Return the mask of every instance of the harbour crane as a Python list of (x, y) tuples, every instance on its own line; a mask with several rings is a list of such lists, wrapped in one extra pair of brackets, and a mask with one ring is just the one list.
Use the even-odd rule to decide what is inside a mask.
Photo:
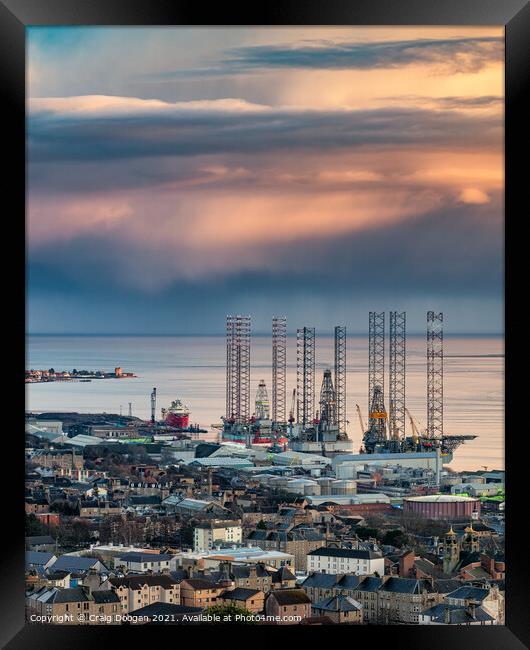
[(361, 428), (361, 434), (364, 435), (366, 431), (362, 416), (361, 410), (359, 405), (357, 404), (356, 403), (356, 408), (358, 415), (359, 420)]
[(419, 442), (420, 434), (417, 426), (411, 414), (407, 408), (405, 408), (405, 411), (409, 419), (413, 435), (413, 441), (416, 446)]

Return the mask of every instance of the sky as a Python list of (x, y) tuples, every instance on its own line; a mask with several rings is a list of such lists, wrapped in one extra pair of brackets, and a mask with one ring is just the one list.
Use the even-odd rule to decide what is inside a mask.
[(426, 310), (443, 311), (448, 333), (500, 333), (503, 329), (503, 141), (504, 34), (502, 28), (436, 27), (171, 28), (29, 27), (28, 32), (28, 193), (27, 197), (28, 325), (29, 333), (223, 333), (226, 313), (252, 314), (254, 330), (268, 332), (272, 315), (286, 315), (291, 327), (312, 326), (323, 332), (345, 323), (351, 332), (365, 333), (369, 310), (407, 310), (409, 331), (423, 331)]

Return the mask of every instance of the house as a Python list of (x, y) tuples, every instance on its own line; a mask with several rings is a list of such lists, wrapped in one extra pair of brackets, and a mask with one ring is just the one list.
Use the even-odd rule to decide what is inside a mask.
[(401, 578), (392, 576), (384, 580), (378, 591), (378, 602), (379, 618), (378, 622), (395, 624), (399, 623), (406, 624), (418, 624), (420, 613), (425, 607), (427, 603), (434, 604), (438, 601), (434, 595), (429, 601), (427, 589), (429, 582), (418, 580), (414, 578)]
[(363, 621), (369, 623), (378, 623), (381, 619), (381, 613), (379, 595), (379, 591), (383, 583), (383, 577), (367, 576), (362, 576), (356, 585), (354, 581), (355, 576), (343, 576), (340, 581), (340, 592), (350, 595), (363, 605)]
[(494, 618), (496, 624), (503, 625), (505, 620), (504, 613), (504, 596), (499, 589), (498, 585), (494, 584), (487, 587), (481, 588), (468, 585), (464, 585), (451, 592), (446, 595), (444, 600), (447, 605), (453, 605), (466, 608), (472, 606), (476, 609), (481, 607), (490, 615)]
[(273, 573), (272, 577), (272, 581), (271, 588), (274, 589), (288, 588), (292, 588), (296, 587), (296, 578), (289, 568), (285, 567), (282, 567)]
[(210, 568), (215, 568), (219, 566), (221, 562), (262, 563), (268, 566), (276, 568), (285, 567), (293, 567), (295, 557), (291, 554), (283, 553), (279, 551), (265, 551), (258, 547), (243, 547), (241, 548), (226, 548), (207, 552), (202, 556), (204, 561), (204, 566)]
[(108, 515), (117, 515), (121, 513), (121, 507), (115, 502), (93, 499), (91, 500), (82, 500), (79, 504), (79, 511), (80, 517), (86, 517), (86, 518), (103, 516)]
[(391, 576), (358, 576), (346, 574), (323, 574), (319, 573), (308, 576), (302, 584), (302, 588), (307, 592), (313, 603), (317, 603), (328, 598), (338, 595), (348, 596), (359, 603), (363, 610), (363, 622), (369, 623), (386, 624), (402, 623), (407, 624), (418, 624), (420, 612), (427, 608), (438, 603), (442, 597), (437, 591), (435, 586), (428, 580), (421, 580)]
[(56, 543), (53, 537), (49, 535), (42, 535), (38, 536), (30, 536), (26, 537), (26, 548), (31, 551), (52, 552), (55, 550)]
[(361, 604), (349, 596), (341, 595), (336, 595), (325, 599), (313, 605), (312, 608), (313, 616), (326, 616), (335, 623), (346, 624), (361, 624), (363, 621), (363, 609)]
[(120, 622), (121, 615), (122, 613), (120, 600), (117, 594), (111, 590), (98, 590), (92, 592), (91, 595), (93, 599), (92, 610), (97, 622), (107, 624), (112, 624)]
[(53, 553), (49, 552), (30, 551), (26, 551), (25, 558), (26, 570), (35, 569), (39, 570), (40, 569), (44, 570), (50, 567), (56, 562), (57, 558)]
[(53, 570), (65, 570), (73, 573), (84, 574), (92, 570), (99, 574), (104, 573), (108, 573), (108, 568), (97, 558), (72, 555), (60, 555), (53, 564)]
[(27, 615), (30, 622), (35, 621), (35, 617), (46, 617), (46, 620), (51, 620), (55, 623), (72, 624), (90, 624), (89, 614), (93, 613), (92, 606), (93, 598), (87, 590), (81, 587), (63, 589), (44, 587), (28, 595), (26, 599)]
[(307, 554), (307, 572), (338, 573), (352, 573), (356, 575), (364, 575), (377, 574), (381, 576), (385, 574), (385, 564), (383, 556), (380, 553), (370, 550), (322, 547)]
[(258, 529), (252, 531), (247, 535), (246, 539), (249, 544), (254, 544), (258, 545), (265, 550), (276, 550), (294, 555), (294, 568), (299, 571), (305, 571), (307, 562), (307, 554), (311, 551), (321, 548), (325, 542), (325, 536), (322, 534), (310, 528), (299, 528), (301, 529), (281, 530), (274, 530), (270, 531)]
[(122, 613), (128, 613), (149, 605), (160, 602), (171, 604), (180, 604), (180, 586), (177, 580), (176, 580), (168, 574), (150, 575), (143, 575), (131, 575), (121, 578), (110, 577), (101, 587), (105, 589), (110, 589), (116, 593), (119, 599)]
[(261, 613), (264, 608), (265, 593), (259, 590), (238, 587), (234, 589), (225, 591), (218, 596), (218, 600), (228, 605), (230, 604), (247, 610), (253, 613)]
[(198, 578), (191, 578), (183, 580), (180, 584), (180, 596), (181, 604), (186, 606), (203, 608), (208, 607), (216, 603), (217, 598), (224, 588), (209, 580)]
[(48, 586), (52, 587), (65, 588), (69, 588), (70, 586), (71, 573), (69, 571), (61, 570), (54, 570), (53, 567), (47, 571), (45, 575)]
[(270, 591), (265, 604), (265, 609), (266, 615), (276, 617), (277, 624), (294, 624), (298, 623), (302, 620), (311, 616), (311, 600), (303, 589), (296, 588), (294, 589), (282, 589)]
[(263, 563), (241, 564), (234, 564), (230, 562), (221, 562), (219, 565), (219, 571), (211, 571), (210, 573), (213, 579), (217, 582), (225, 581), (233, 583), (235, 587), (242, 587), (260, 590), (266, 593), (271, 590), (273, 577), (277, 572), (267, 568)]
[(229, 544), (239, 544), (242, 540), (242, 529), (240, 521), (223, 520), (211, 520), (200, 524), (194, 528), (194, 550), (199, 551), (212, 550), (216, 545)]
[(162, 505), (170, 512), (190, 516), (209, 513), (216, 515), (225, 515), (229, 513), (229, 511), (214, 501), (208, 501), (189, 498), (182, 498), (181, 496), (171, 495), (162, 501)]
[(492, 625), (496, 624), (495, 619), (481, 607), (472, 605), (467, 607), (455, 605), (449, 605), (445, 603), (440, 603), (422, 612), (419, 617), (419, 624), (424, 625)]
[(41, 514), (49, 512), (49, 505), (48, 500), (43, 497), (26, 497), (25, 502), (25, 510), (26, 514)]
[(138, 573), (145, 573), (149, 571), (155, 573), (159, 573), (166, 569), (170, 569), (174, 568), (175, 564), (173, 560), (174, 556), (166, 554), (154, 553), (128, 552), (120, 555), (115, 558), (114, 563), (114, 567), (123, 567), (128, 571)]

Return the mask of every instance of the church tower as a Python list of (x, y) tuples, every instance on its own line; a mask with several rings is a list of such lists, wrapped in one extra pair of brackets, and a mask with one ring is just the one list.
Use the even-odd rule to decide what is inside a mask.
[(456, 533), (452, 530), (452, 525), (450, 529), (445, 535), (443, 547), (443, 570), (445, 574), (451, 574), (458, 564), (460, 557), (460, 548)]
[(465, 530), (465, 534), (462, 543), (462, 550), (470, 552), (480, 552), (480, 548), (479, 539), (477, 533), (473, 528), (471, 523)]

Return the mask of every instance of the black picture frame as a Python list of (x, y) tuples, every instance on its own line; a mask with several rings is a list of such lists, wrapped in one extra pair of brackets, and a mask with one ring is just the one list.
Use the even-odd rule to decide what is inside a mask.
[[(522, 270), (524, 237), (517, 237), (518, 217), (529, 214), (525, 179), (527, 164), (517, 165), (516, 160), (523, 159), (530, 140), (526, 120), (528, 110), (524, 93), (529, 80), (530, 6), (526, 0), (331, 0), (278, 0), (241, 6), (219, 3), (208, 6), (185, 0), (0, 0), (0, 65), (7, 137), (10, 141), (4, 187), (12, 202), (10, 220), (14, 232), (9, 235), (9, 247), (21, 256), (4, 271), (13, 294), (10, 304), (21, 307), (10, 311), (12, 366), (22, 365), (25, 348), (23, 329), (25, 242), (24, 222), (25, 202), (25, 26), (33, 25), (504, 25), (506, 32), (506, 141), (505, 232), (508, 252), (505, 268), (506, 296), (506, 346), (507, 360), (505, 392), (507, 438), (505, 452), (510, 490), (510, 503), (506, 521), (507, 531), (506, 625), (497, 627), (455, 627), (409, 626), (356, 628), (351, 643), (377, 645), (383, 638), (394, 647), (441, 649), (451, 647), (510, 649), (530, 647), (529, 592), (526, 574), (527, 550), (525, 535), (526, 512), (524, 506), (524, 462), (519, 445), (526, 434), (524, 389), (513, 377), (525, 362), (521, 347), (524, 337), (520, 295), (513, 287)], [(4, 483), (3, 517), (5, 547), (0, 575), (0, 646), (12, 649), (28, 647), (57, 648), (93, 647), (101, 643), (130, 643), (130, 633), (141, 643), (156, 643), (154, 635), (169, 633), (177, 643), (200, 642), (203, 635), (215, 633), (214, 643), (283, 642), (294, 633), (298, 643), (310, 634), (315, 643), (327, 643), (335, 628), (283, 628), (272, 626), (238, 628), (235, 638), (232, 630), (193, 626), (151, 626), (67, 627), (29, 627), (24, 622), (24, 545), (23, 515), (17, 487), (23, 488), (23, 432), (10, 451), (10, 463), (20, 470), (21, 482)], [(9, 415), (17, 408), (11, 428), (16, 429), (22, 405), (14, 407), (9, 396)], [(16, 397), (24, 401), (25, 396), (17, 382)], [(229, 632), (223, 639), (218, 633)]]

